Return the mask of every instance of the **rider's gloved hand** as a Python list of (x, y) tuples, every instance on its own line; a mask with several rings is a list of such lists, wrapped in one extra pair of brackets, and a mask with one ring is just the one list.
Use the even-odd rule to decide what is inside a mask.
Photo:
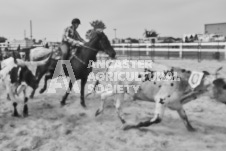
[(80, 46), (84, 46), (84, 43), (83, 42), (79, 42), (78, 45)]

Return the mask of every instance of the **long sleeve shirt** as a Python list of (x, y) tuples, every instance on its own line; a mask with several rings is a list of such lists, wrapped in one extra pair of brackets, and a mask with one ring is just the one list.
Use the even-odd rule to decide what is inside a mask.
[(67, 42), (72, 45), (76, 45), (76, 43), (83, 42), (85, 42), (81, 37), (77, 31), (72, 27), (74, 26), (71, 26), (67, 27), (64, 31), (64, 32), (62, 40), (63, 42)]

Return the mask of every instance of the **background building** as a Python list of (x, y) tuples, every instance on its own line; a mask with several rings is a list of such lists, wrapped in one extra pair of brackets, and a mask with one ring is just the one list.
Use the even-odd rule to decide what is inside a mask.
[(13, 49), (14, 50), (18, 48), (19, 45), (21, 49), (22, 47), (22, 49), (25, 48), (31, 48), (33, 45), (34, 44), (32, 40), (30, 39), (26, 39), (22, 40), (14, 40), (10, 41), (10, 49)]
[(9, 45), (9, 41), (4, 41), (6, 42), (0, 43), (0, 50), (3, 49), (8, 48), (10, 44)]
[(226, 36), (226, 23), (215, 23), (211, 24), (205, 24), (205, 34), (212, 34)]

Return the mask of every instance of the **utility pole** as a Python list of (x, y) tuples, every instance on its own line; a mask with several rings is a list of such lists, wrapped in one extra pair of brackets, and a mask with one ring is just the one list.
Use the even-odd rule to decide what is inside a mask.
[(30, 38), (32, 41), (32, 21), (30, 19)]
[(26, 37), (26, 30), (24, 30), (24, 40)]
[(116, 28), (114, 29), (115, 33), (115, 40), (116, 38), (116, 33), (117, 29)]

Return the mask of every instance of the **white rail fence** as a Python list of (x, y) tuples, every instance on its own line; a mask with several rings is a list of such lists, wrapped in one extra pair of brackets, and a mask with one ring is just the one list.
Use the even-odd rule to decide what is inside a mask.
[(138, 44), (132, 43), (128, 43), (112, 44), (112, 45), (117, 53), (117, 56), (124, 57), (131, 59), (139, 57), (163, 58), (174, 59), (181, 59), (185, 58), (192, 59), (215, 59), (222, 60), (226, 59), (226, 42), (212, 42), (210, 43), (136, 43)]

